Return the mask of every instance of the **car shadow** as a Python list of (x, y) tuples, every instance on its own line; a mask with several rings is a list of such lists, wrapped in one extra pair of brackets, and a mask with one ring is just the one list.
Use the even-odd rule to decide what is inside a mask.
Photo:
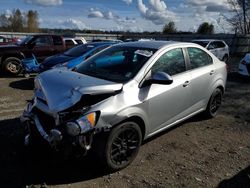
[(9, 85), (9, 87), (16, 89), (25, 90), (33, 90), (34, 88), (34, 79), (32, 76), (31, 78), (25, 79), (20, 80), (11, 82)]
[(249, 84), (250, 82), (250, 76), (243, 76), (236, 72), (230, 72), (232, 73), (228, 73), (228, 76), (227, 81), (230, 82), (242, 83), (245, 84), (243, 83)]
[(61, 184), (68, 184), (92, 179), (103, 176), (108, 174), (109, 172), (103, 168), (101, 166), (98, 161), (93, 158), (89, 157), (84, 157), (81, 159), (71, 159), (66, 160), (62, 158), (63, 157), (53, 153), (47, 149), (42, 147), (40, 148), (36, 148), (36, 152), (32, 152), (23, 145), (24, 137), (24, 130), (20, 122), (18, 118), (0, 121), (0, 146), (1, 150), (0, 155), (0, 183), (1, 187), (24, 187), (28, 185), (41, 185), (45, 183), (50, 185)]
[(248, 167), (244, 169), (234, 176), (232, 178), (223, 180), (224, 181), (220, 182), (217, 188), (249, 188), (250, 186), (250, 166), (248, 166)]

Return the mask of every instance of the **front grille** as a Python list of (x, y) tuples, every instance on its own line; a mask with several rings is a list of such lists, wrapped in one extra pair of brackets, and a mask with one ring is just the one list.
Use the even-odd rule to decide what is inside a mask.
[(35, 107), (34, 112), (37, 116), (44, 130), (48, 133), (49, 133), (49, 131), (55, 127), (55, 119), (51, 116), (49, 115), (37, 108), (36, 109)]
[(250, 75), (250, 64), (246, 64), (247, 70)]

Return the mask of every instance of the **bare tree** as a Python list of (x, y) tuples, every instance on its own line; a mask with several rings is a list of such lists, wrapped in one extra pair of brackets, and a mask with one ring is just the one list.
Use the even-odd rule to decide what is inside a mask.
[(14, 9), (12, 12), (11, 16), (9, 17), (10, 27), (11, 30), (17, 32), (22, 32), (23, 30), (24, 21), (24, 17), (19, 9)]
[(23, 32), (23, 31), (32, 32), (38, 32), (39, 30), (39, 21), (38, 23), (39, 16), (37, 11), (29, 10), (27, 13), (23, 12), (23, 13), (18, 9), (13, 9), (13, 10), (10, 15), (2, 14), (0, 14), (0, 29), (4, 31)]
[(230, 18), (226, 18), (226, 19), (228, 22), (233, 28), (235, 32), (236, 33), (245, 34), (250, 33), (250, 11), (249, 13), (250, 7), (250, 0), (227, 0), (230, 7), (234, 15)]

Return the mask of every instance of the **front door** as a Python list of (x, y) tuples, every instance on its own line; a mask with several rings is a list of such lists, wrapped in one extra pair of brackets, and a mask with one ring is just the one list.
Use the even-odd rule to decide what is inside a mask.
[(187, 110), (190, 104), (190, 92), (189, 88), (190, 78), (190, 74), (185, 70), (187, 70), (182, 48), (177, 48), (168, 51), (162, 55), (154, 64), (151, 69), (151, 76), (157, 72), (162, 71), (172, 76), (173, 80), (173, 83), (169, 85), (153, 84), (146, 88), (142, 88), (147, 94), (148, 111), (150, 126), (149, 132), (154, 132), (163, 128), (180, 119), (184, 117), (188, 114)]

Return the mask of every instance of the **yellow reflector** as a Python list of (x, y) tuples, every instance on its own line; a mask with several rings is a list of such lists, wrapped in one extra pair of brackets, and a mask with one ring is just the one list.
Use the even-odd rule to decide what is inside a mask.
[(96, 114), (95, 113), (91, 113), (87, 115), (87, 118), (90, 123), (90, 124), (93, 128), (95, 125)]

